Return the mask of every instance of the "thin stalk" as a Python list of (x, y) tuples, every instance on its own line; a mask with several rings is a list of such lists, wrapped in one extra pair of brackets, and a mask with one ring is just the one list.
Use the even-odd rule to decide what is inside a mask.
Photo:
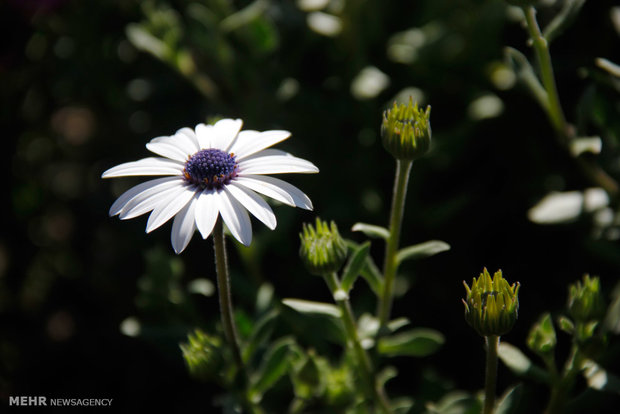
[(222, 220), (218, 219), (215, 225), (213, 233), (217, 279), (221, 318), (225, 336), (228, 343), (232, 351), (235, 363), (240, 372), (245, 373), (245, 367), (241, 355), (234, 319), (234, 315), (232, 303), (226, 251), (224, 234)]
[[(360, 374), (372, 398), (378, 404), (380, 411), (385, 414), (392, 413), (387, 397), (382, 390), (377, 385), (371, 361), (366, 351), (362, 346), (357, 332), (357, 328), (349, 300), (345, 297), (341, 298), (334, 298), (342, 314), (342, 319), (347, 337), (347, 341), (351, 346), (358, 364)], [(336, 273), (332, 273), (323, 275), (325, 280), (333, 294), (340, 290), (340, 282)]]
[(573, 156), (570, 152), (570, 143), (574, 133), (566, 120), (560, 101), (553, 70), (552, 62), (547, 40), (541, 31), (536, 19), (536, 9), (532, 6), (522, 8), (524, 13), (527, 27), (538, 61), (542, 83), (547, 95), (546, 104), (543, 106), (556, 133), (557, 138), (563, 150), (570, 154), (577, 166), (588, 179), (605, 190), (612, 200), (612, 204), (617, 203), (620, 192), (619, 184), (599, 166), (591, 161), (578, 157)]
[(567, 401), (571, 391), (575, 384), (576, 378), (580, 371), (583, 363), (583, 356), (576, 344), (573, 344), (571, 351), (570, 357), (568, 358), (561, 378), (557, 379), (552, 383), (551, 396), (547, 407), (544, 413), (547, 414), (560, 414), (564, 412)]
[(397, 160), (389, 227), (390, 234), (386, 244), (386, 251), (384, 261), (384, 283), (382, 295), (379, 302), (378, 309), (378, 315), (381, 329), (380, 332), (384, 330), (389, 320), (390, 316), (393, 298), (393, 290), (397, 267), (396, 257), (398, 249), (408, 181), (413, 161), (407, 160)]
[(495, 404), (498, 358), (498, 354), (499, 336), (495, 335), (490, 335), (485, 337), (486, 343), (486, 362), (485, 385), (485, 397), (484, 401), (483, 414), (491, 414), (494, 412)]
[(547, 112), (551, 122), (559, 138), (563, 141), (563, 145), (567, 145), (568, 127), (560, 102), (558, 91), (556, 86), (551, 57), (549, 51), (548, 44), (539, 27), (536, 18), (536, 9), (532, 6), (528, 6), (523, 8), (530, 37), (537, 56), (543, 85), (547, 93), (548, 101)]

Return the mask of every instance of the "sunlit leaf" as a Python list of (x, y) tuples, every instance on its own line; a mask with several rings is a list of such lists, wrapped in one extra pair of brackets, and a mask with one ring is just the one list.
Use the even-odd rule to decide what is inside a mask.
[(583, 364), (583, 375), (586, 380), (589, 387), (601, 391), (613, 392), (620, 394), (620, 378), (607, 371), (595, 362), (591, 360), (586, 360)]
[(516, 347), (506, 342), (501, 342), (498, 348), (498, 356), (507, 367), (516, 374), (520, 376), (527, 377), (543, 382), (548, 382), (549, 378), (546, 371), (532, 363), (532, 361), (520, 350)]
[(439, 332), (431, 329), (423, 328), (418, 328), (398, 334), (382, 337), (378, 343), (378, 350), (381, 354), (389, 356), (410, 356), (423, 357), (431, 354), (437, 351), (441, 345), (445, 342), (444, 336)]
[(341, 317), (341, 312), (339, 308), (335, 305), (326, 303), (310, 301), (299, 299), (287, 298), (282, 301), (283, 304), (301, 313), (309, 314), (313, 314), (324, 315), (339, 318)]
[(449, 250), (450, 248), (449, 244), (442, 241), (436, 240), (432, 240), (426, 242), (406, 247), (398, 251), (396, 261), (400, 263), (405, 260), (418, 259), (432, 256), (439, 253)]
[(389, 239), (389, 231), (387, 228), (375, 225), (364, 223), (357, 223), (353, 225), (351, 231), (359, 231), (363, 233), (367, 236), (371, 238), (376, 238)]
[(507, 391), (499, 401), (496, 409), (495, 414), (516, 414), (519, 403), (521, 400), (523, 392), (523, 388), (522, 384), (518, 384)]

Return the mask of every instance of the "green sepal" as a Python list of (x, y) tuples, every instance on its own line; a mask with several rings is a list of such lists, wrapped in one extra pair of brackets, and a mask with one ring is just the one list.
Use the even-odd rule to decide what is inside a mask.
[(379, 353), (388, 356), (407, 356), (422, 357), (430, 355), (437, 351), (445, 341), (443, 334), (434, 330), (426, 328), (417, 328), (408, 331), (380, 338), (377, 347)]
[(398, 264), (405, 260), (414, 260), (432, 256), (439, 253), (450, 250), (450, 245), (442, 241), (436, 240), (433, 240), (406, 247), (399, 250), (396, 256), (396, 260)]

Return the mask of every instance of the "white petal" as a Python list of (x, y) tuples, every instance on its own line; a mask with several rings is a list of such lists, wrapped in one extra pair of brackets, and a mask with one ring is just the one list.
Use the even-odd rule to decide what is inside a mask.
[(175, 136), (179, 141), (181, 145), (189, 151), (191, 151), (190, 154), (192, 154), (201, 149), (199, 143), (197, 136), (194, 130), (191, 129), (191, 128), (185, 127), (176, 131)]
[(162, 183), (145, 190), (135, 196), (124, 205), (120, 211), (119, 216), (120, 219), (124, 220), (133, 218), (153, 210), (170, 192), (174, 192), (176, 188), (186, 184), (180, 179), (176, 179), (168, 182)]
[(220, 213), (226, 225), (234, 237), (247, 247), (251, 243), (252, 235), (251, 223), (247, 212), (240, 203), (230, 196), (224, 191), (218, 191), (217, 196)]
[(196, 225), (204, 240), (210, 235), (218, 217), (219, 210), (219, 206), (217, 198), (219, 196), (215, 190), (206, 190), (198, 194), (198, 198), (195, 204), (196, 204), (195, 219)]
[(173, 222), (171, 234), (171, 242), (176, 254), (181, 253), (187, 246), (193, 235), (195, 230), (194, 217), (197, 199), (198, 195), (196, 194), (195, 198), (186, 204), (178, 213), (175, 217)]
[(144, 191), (148, 190), (154, 187), (157, 187), (162, 184), (166, 187), (170, 185), (170, 182), (179, 180), (179, 177), (165, 177), (163, 178), (153, 179), (135, 186), (124, 192), (112, 205), (109, 210), (109, 215), (112, 216), (119, 214), (127, 203), (133, 198)]
[(211, 141), (211, 148), (219, 149), (227, 152), (240, 130), (243, 124), (242, 119), (223, 119), (215, 123), (212, 130), (213, 137)]
[(186, 162), (189, 156), (193, 155), (193, 153), (187, 153), (181, 146), (174, 144), (174, 137), (160, 137), (154, 139), (150, 142), (146, 144), (147, 149), (154, 153), (158, 155), (178, 161), (182, 162)]
[(254, 175), (252, 176), (240, 176), (235, 179), (235, 182), (257, 192), (261, 193), (285, 204), (302, 208), (308, 210), (312, 210), (313, 206), (311, 201), (303, 192), (293, 185), (274, 177)]
[(183, 164), (169, 159), (151, 157), (131, 162), (124, 163), (109, 169), (102, 174), (102, 178), (118, 177), (125, 176), (154, 175), (178, 175), (182, 173), (183, 168)]
[(283, 151), (272, 149), (268, 149), (260, 152), (243, 160), (238, 163), (241, 174), (265, 174), (288, 173), (315, 173), (319, 171), (317, 167), (309, 161), (295, 157), (290, 154)]
[(206, 149), (211, 148), (211, 144), (213, 135), (213, 125), (206, 125), (203, 123), (200, 124), (196, 125), (195, 130), (199, 145), (201, 149)]
[(291, 136), (290, 132), (281, 130), (273, 130), (261, 132), (246, 130), (239, 133), (237, 139), (230, 148), (229, 152), (234, 153), (239, 161), (246, 157), (256, 153), (262, 150), (285, 140)]
[(147, 223), (146, 232), (149, 233), (162, 225), (179, 212), (184, 207), (185, 207), (195, 194), (195, 191), (192, 186), (187, 185), (183, 186), (179, 186), (165, 195), (167, 196), (161, 200), (155, 207), (149, 217)]
[(232, 182), (223, 189), (238, 201), (251, 213), (258, 219), (266, 225), (269, 229), (273, 230), (277, 224), (276, 218), (270, 206), (259, 196), (252, 191), (245, 188)]

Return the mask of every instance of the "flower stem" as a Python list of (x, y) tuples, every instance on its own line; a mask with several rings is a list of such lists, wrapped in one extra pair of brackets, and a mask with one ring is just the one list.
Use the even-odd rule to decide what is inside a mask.
[(245, 373), (245, 369), (240, 350), (235, 326), (229, 279), (228, 267), (223, 226), (221, 219), (218, 219), (213, 230), (216, 268), (219, 298), (222, 323), (226, 339), (232, 351), (234, 360), (239, 372)]
[(395, 278), (397, 267), (396, 257), (399, 243), (404, 207), (408, 181), (413, 161), (407, 160), (397, 160), (394, 186), (389, 228), (390, 235), (387, 241), (384, 262), (384, 283), (382, 295), (379, 302), (378, 309), (378, 313), (381, 331), (385, 329), (390, 317), (393, 298), (393, 291)]
[[(348, 299), (345, 294), (342, 298), (338, 297), (334, 298), (341, 312), (348, 343), (352, 348), (359, 368), (359, 372), (372, 399), (375, 400), (379, 407), (379, 412), (386, 414), (392, 413), (387, 397), (383, 391), (377, 385), (371, 361), (366, 351), (362, 346), (358, 334), (354, 316)], [(335, 297), (338, 291), (342, 292), (337, 274), (334, 272), (323, 275), (325, 280), (331, 291)]]
[(490, 414), (494, 413), (497, 375), (499, 335), (491, 335), (485, 336), (486, 344), (486, 364), (485, 387), (485, 394), (483, 414)]

